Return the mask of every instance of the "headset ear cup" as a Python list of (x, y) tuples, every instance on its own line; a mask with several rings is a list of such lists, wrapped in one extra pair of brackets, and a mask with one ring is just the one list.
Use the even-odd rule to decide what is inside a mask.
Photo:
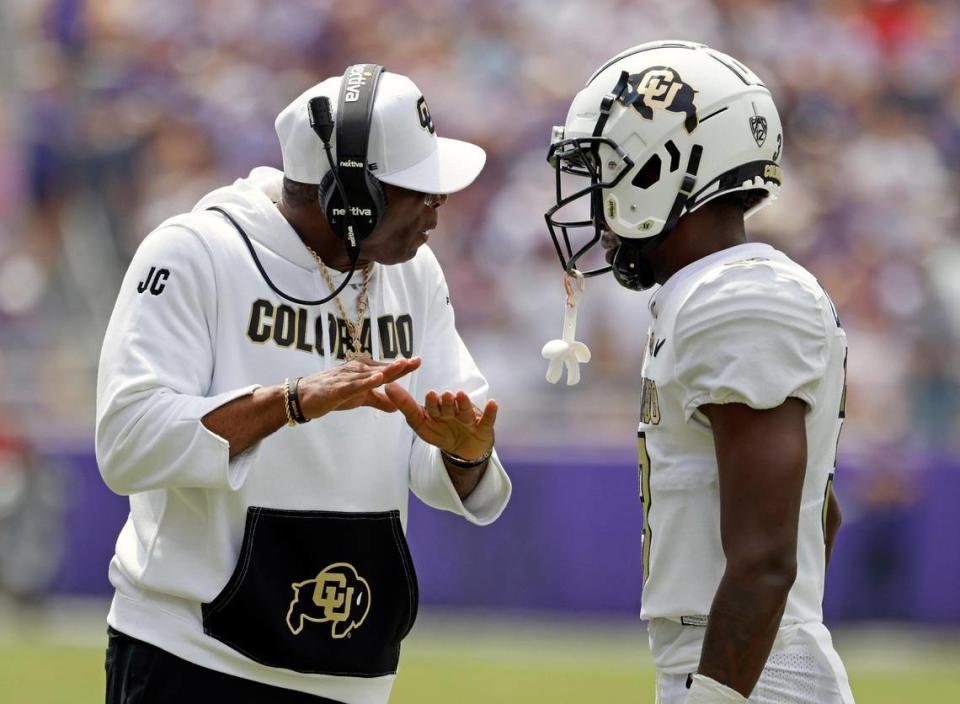
[[(324, 176), (318, 188), (319, 203), (327, 220), (335, 234), (342, 239), (346, 239), (346, 231), (345, 227), (347, 219), (334, 213), (334, 207), (342, 208), (341, 201), (332, 171), (328, 171)], [(361, 240), (369, 236), (383, 218), (387, 207), (386, 196), (382, 183), (371, 175), (366, 180), (367, 188), (366, 199), (361, 199), (356, 196), (351, 196), (351, 206), (355, 201), (363, 207), (369, 206), (373, 213), (372, 224), (368, 225), (369, 231), (362, 226), (358, 227)]]
[(382, 220), (385, 215), (387, 204), (386, 194), (382, 183), (374, 177), (368, 175), (367, 181), (369, 193), (374, 212), (374, 224), (371, 233)]
[(324, 175), (318, 188), (318, 197), (320, 206), (328, 223), (337, 235), (342, 237), (339, 225), (339, 219), (333, 216), (332, 208), (334, 197), (337, 193), (335, 179), (332, 169)]
[(328, 170), (322, 179), (319, 185), (318, 190), (319, 203), (323, 210), (326, 211), (333, 193), (336, 192), (334, 175), (332, 171)]

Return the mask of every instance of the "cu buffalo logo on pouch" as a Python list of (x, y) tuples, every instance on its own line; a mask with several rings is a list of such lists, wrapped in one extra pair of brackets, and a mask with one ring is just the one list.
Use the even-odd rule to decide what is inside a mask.
[(653, 120), (655, 109), (662, 109), (674, 112), (683, 112), (686, 116), (684, 125), (688, 133), (692, 133), (699, 123), (696, 106), (694, 102), (697, 91), (683, 81), (676, 71), (668, 67), (656, 66), (647, 69), (640, 73), (629, 76), (628, 83), (635, 91), (624, 100), (641, 114), (642, 118)]
[(435, 127), (428, 107), (425, 99), (422, 95), (417, 102), (417, 108), (420, 125), (432, 134), (435, 134)]
[(362, 626), (370, 609), (371, 596), (369, 584), (350, 563), (340, 562), (329, 565), (319, 572), (315, 578), (291, 584), (294, 595), (289, 607), (286, 620), (289, 629), (293, 635), (300, 635), (307, 621), (331, 624), (331, 638), (338, 639), (347, 637), (352, 630)]

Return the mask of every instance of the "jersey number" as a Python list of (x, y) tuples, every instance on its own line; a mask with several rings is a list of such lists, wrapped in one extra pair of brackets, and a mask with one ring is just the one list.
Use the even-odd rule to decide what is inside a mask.
[(652, 535), (649, 518), (652, 501), (652, 497), (650, 489), (650, 479), (651, 465), (649, 455), (647, 451), (645, 433), (638, 430), (638, 463), (640, 495), (643, 508), (642, 564), (643, 568), (643, 582), (645, 583), (649, 575), (650, 554)]

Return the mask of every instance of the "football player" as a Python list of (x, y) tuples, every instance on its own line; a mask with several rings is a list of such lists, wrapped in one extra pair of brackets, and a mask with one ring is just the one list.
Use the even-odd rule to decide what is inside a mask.
[[(774, 101), (761, 79), (736, 59), (701, 44), (669, 40), (632, 47), (601, 66), (573, 101), (564, 126), (555, 128), (548, 159), (556, 171), (557, 202), (545, 216), (564, 270), (579, 279), (587, 253), (603, 246), (608, 266), (581, 273), (586, 277), (611, 271), (622, 286), (637, 291), (661, 285), (649, 302), (652, 320), (642, 373), (639, 448), (640, 489), (644, 513), (642, 618), (649, 620), (649, 639), (657, 672), (658, 704), (696, 704), (728, 702), (850, 704), (853, 700), (845, 671), (822, 620), (823, 577), (841, 517), (832, 484), (845, 400), (846, 337), (833, 303), (812, 274), (770, 245), (746, 241), (744, 219), (775, 199), (781, 185), (782, 127)], [(555, 382), (563, 354), (575, 373), (574, 341), (565, 329), (563, 348), (547, 346)], [(577, 220), (564, 215), (585, 202), (591, 217)]]

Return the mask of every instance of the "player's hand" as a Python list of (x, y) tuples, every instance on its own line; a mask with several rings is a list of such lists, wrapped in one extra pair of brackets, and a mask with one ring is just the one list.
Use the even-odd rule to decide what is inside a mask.
[(437, 393), (431, 390), (426, 395), (423, 407), (399, 384), (391, 383), (385, 387), (386, 396), (403, 414), (407, 422), (417, 435), (426, 442), (454, 455), (469, 461), (478, 459), (489, 453), (494, 444), (494, 429), (498, 408), (496, 401), (490, 399), (481, 413), (464, 391)]
[(299, 395), (303, 413), (307, 419), (317, 418), (335, 410), (347, 410), (363, 406), (369, 406), (385, 412), (395, 412), (397, 407), (378, 387), (393, 382), (419, 368), (421, 361), (420, 356), (387, 363), (368, 358), (353, 360), (342, 365), (301, 378), (299, 386)]

